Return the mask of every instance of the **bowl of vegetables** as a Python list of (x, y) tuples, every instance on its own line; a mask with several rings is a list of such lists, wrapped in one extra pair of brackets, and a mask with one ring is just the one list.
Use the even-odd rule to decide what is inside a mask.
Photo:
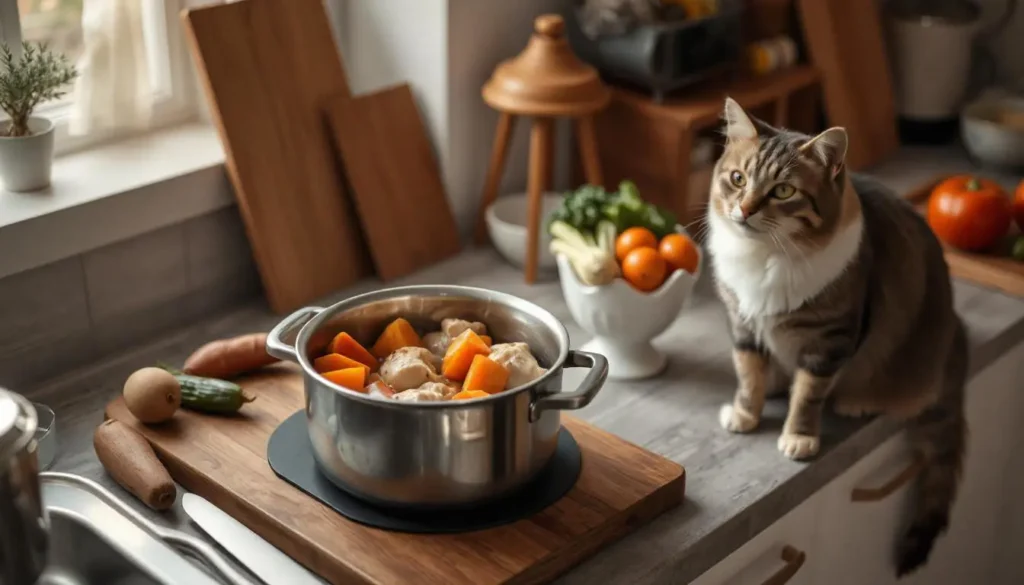
[(548, 229), (552, 237), (551, 250), (556, 256), (562, 291), (571, 314), (580, 327), (593, 336), (582, 348), (607, 356), (610, 376), (617, 379), (641, 379), (659, 374), (667, 364), (667, 356), (655, 348), (651, 341), (665, 331), (681, 311), (700, 275), (703, 265), (703, 252), (670, 212), (644, 201), (633, 183), (623, 182), (617, 192), (608, 192), (599, 187), (586, 186), (566, 196), (562, 206), (550, 217)]

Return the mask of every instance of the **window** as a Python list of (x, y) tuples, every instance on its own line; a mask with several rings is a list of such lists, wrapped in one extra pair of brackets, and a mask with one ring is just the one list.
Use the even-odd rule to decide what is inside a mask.
[[(153, 127), (164, 126), (185, 120), (195, 113), (194, 92), (188, 54), (186, 50), (178, 17), (184, 0), (136, 0), (142, 3), (143, 15), (143, 32), (152, 86), (154, 90)], [(46, 43), (49, 47), (64, 54), (75, 64), (84, 52), (82, 20), (84, 0), (0, 0), (0, 40), (12, 46), (25, 41)], [(39, 105), (35, 113), (53, 120), (56, 125), (56, 149), (58, 153), (65, 153), (118, 137), (111, 133), (82, 136), (69, 136), (67, 123), (72, 96), (70, 92), (59, 100)]]

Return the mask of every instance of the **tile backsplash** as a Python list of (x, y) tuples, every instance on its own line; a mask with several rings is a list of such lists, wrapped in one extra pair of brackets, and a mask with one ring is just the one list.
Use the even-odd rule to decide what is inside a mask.
[(260, 282), (237, 208), (233, 206), (177, 224), (0, 279), (0, 385), (21, 393), (45, 380), (161, 334), (174, 331), (215, 312), (260, 294)]

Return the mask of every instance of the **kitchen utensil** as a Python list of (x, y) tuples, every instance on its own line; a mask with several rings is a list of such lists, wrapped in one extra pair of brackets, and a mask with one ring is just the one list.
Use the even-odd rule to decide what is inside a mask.
[(48, 544), (48, 520), (41, 498), (39, 484), (38, 444), (35, 439), (37, 416), (30, 402), (18, 394), (0, 388), (0, 585), (21, 585), (35, 582), (46, 567)]
[(571, 117), (576, 127), (579, 152), (587, 182), (594, 185), (604, 185), (593, 121), (593, 116), (608, 105), (610, 91), (602, 82), (595, 69), (576, 58), (564, 36), (565, 23), (560, 15), (548, 14), (535, 18), (534, 31), (525, 49), (516, 57), (500, 63), (482, 90), (483, 99), (490, 106), (500, 112), (491, 158), (479, 209), (475, 238), (479, 245), (486, 240), (486, 211), (496, 199), (516, 116), (532, 116), (528, 187), (527, 244), (524, 276), (526, 283), (533, 283), (536, 278), (541, 226), (541, 195), (550, 189), (553, 176), (554, 155), (553, 144), (555, 118)]
[(846, 163), (852, 170), (860, 170), (886, 158), (899, 147), (892, 76), (886, 51), (880, 13), (877, 0), (797, 0), (806, 48), (812, 63), (819, 71), (824, 92), (825, 108), (830, 125), (846, 127), (850, 137)]
[[(322, 472), (341, 488), (370, 501), (390, 505), (436, 506), (476, 504), (505, 494), (529, 482), (553, 455), (560, 426), (560, 410), (584, 408), (597, 394), (607, 377), (608, 364), (604, 356), (569, 349), (569, 336), (560, 321), (548, 311), (524, 299), (496, 291), (453, 285), (426, 285), (384, 289), (348, 298), (327, 308), (309, 307), (293, 312), (269, 333), (266, 351), (279, 358), (299, 363), (304, 372), (310, 440)], [(398, 315), (423, 328), (435, 328), (446, 317), (484, 322), (494, 340), (526, 342), (547, 373), (527, 385), (479, 399), (467, 401), (401, 402), (380, 399), (332, 383), (314, 371), (312, 361), (334, 335), (344, 330), (357, 340), (369, 344)], [(578, 389), (562, 393), (562, 368), (588, 367), (592, 369)]]
[(329, 101), (325, 106), (335, 142), (361, 222), (378, 275), (385, 281), (400, 277), (457, 254), (461, 248), (459, 232), (450, 208), (432, 147), (409, 86), (403, 84), (378, 92), (353, 98), (343, 95)]
[[(1024, 298), (1024, 263), (1009, 256), (1009, 249), (1012, 241), (1021, 234), (1016, 225), (1011, 225), (1010, 231), (1001, 250), (1002, 255), (973, 253), (960, 250), (944, 245), (944, 255), (952, 276), (1019, 297)], [(926, 213), (928, 201), (934, 189), (940, 181), (949, 177), (942, 175), (907, 193), (904, 198), (916, 206), (922, 214)], [(1010, 193), (1015, 185), (1003, 183)]]
[[(499, 197), (486, 211), (486, 221), (490, 240), (499, 253), (512, 264), (518, 267), (524, 267), (526, 254), (528, 197), (525, 192)], [(538, 268), (542, 271), (551, 271), (556, 269), (555, 259), (548, 249), (552, 238), (546, 228), (540, 230), (538, 249)], [(542, 197), (542, 226), (550, 215), (561, 203), (563, 195), (548, 191)]]
[[(288, 364), (247, 375), (238, 382), (259, 399), (246, 405), (244, 416), (216, 417), (185, 410), (177, 412), (172, 426), (147, 426), (134, 419), (120, 396), (107, 406), (105, 416), (127, 423), (149, 440), (175, 478), (185, 489), (203, 496), (301, 564), (331, 583), (374, 585), (413, 583), (420, 585), (499, 585), (548, 582), (611, 542), (619, 539), (680, 502), (686, 485), (681, 466), (571, 416), (562, 416), (562, 424), (578, 442), (584, 462), (578, 481), (565, 497), (532, 517), (487, 530), (441, 536), (397, 533), (363, 526), (341, 516), (274, 474), (265, 457), (269, 436), (286, 418), (305, 409), (303, 374), (297, 366)], [(393, 430), (365, 428), (365, 440), (373, 440)]]
[(200, 496), (190, 493), (183, 496), (182, 503), (184, 510), (197, 525), (227, 551), (262, 580), (269, 584), (278, 583), (286, 583), (290, 585), (314, 585), (323, 583), (297, 563), (236, 520)]
[(961, 134), (966, 148), (981, 163), (1010, 170), (1024, 170), (1024, 97), (993, 93), (984, 96), (973, 102), (964, 109), (960, 119)]
[(246, 1), (223, 3), (187, 10), (183, 16), (192, 51), (225, 150), (226, 164), (271, 308), (282, 313), (334, 291), (369, 274), (371, 270), (354, 211), (347, 197), (332, 150), (330, 133), (321, 108), (326, 100), (349, 94), (346, 78), (321, 0), (291, 0), (287, 2)]
[[(649, 293), (639, 291), (620, 278), (602, 286), (588, 286), (580, 282), (567, 258), (561, 255), (557, 256), (561, 288), (571, 314), (579, 326), (594, 337), (583, 346), (588, 351), (600, 353), (608, 358), (610, 378), (626, 380), (646, 378), (660, 373), (667, 364), (667, 356), (652, 345), (651, 341), (671, 325), (689, 297), (703, 269), (703, 252), (696, 274), (680, 270), (673, 272), (659, 289)], [(678, 227), (679, 233), (687, 233)]]
[[(107, 520), (113, 525), (125, 519), (147, 533), (180, 551), (185, 551), (208, 566), (230, 585), (256, 585), (238, 572), (212, 547), (202, 540), (183, 532), (165, 527), (148, 520), (133, 508), (93, 481), (76, 475), (53, 472), (39, 474), (48, 505), (58, 506), (89, 520), (94, 520), (93, 514), (105, 515), (108, 509), (115, 512), (121, 517)], [(195, 583), (189, 579), (195, 575), (181, 575), (185, 571), (196, 570), (185, 561), (187, 567), (161, 567), (177, 574), (180, 583)], [(146, 561), (149, 545), (140, 541), (131, 541), (136, 548), (133, 552)], [(91, 513), (84, 516), (78, 511), (84, 507)], [(135, 535), (125, 532), (127, 539)], [(101, 506), (95, 506), (95, 501), (101, 502)]]
[(35, 433), (35, 437), (38, 447), (38, 458), (40, 471), (44, 471), (50, 468), (56, 456), (57, 448), (56, 417), (54, 411), (45, 405), (33, 401), (32, 405), (37, 415), (37, 427)]

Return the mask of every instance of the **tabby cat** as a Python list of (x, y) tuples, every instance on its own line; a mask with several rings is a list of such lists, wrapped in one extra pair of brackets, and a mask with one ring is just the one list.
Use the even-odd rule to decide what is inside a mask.
[(732, 403), (722, 406), (719, 423), (730, 432), (746, 433), (758, 426), (767, 393), (789, 386), (789, 409), (777, 447), (787, 457), (804, 460), (818, 453), (823, 409), (828, 398), (837, 413), (853, 416), (884, 414), (907, 420), (913, 445), (927, 463), (919, 482), (914, 514), (897, 552), (897, 575), (907, 574), (925, 563), (936, 538), (945, 531), (959, 482), (967, 431), (963, 408), (968, 356), (964, 327), (954, 311), (950, 277), (940, 246), (923, 219), (905, 202), (875, 182), (846, 170), (844, 162), (849, 137), (843, 128), (831, 128), (814, 137), (776, 128), (747, 115), (735, 101), (727, 98), (724, 112), (727, 143), (714, 171), (708, 212), (709, 244), (717, 291), (727, 308), (733, 340), (733, 361), (739, 384)]

